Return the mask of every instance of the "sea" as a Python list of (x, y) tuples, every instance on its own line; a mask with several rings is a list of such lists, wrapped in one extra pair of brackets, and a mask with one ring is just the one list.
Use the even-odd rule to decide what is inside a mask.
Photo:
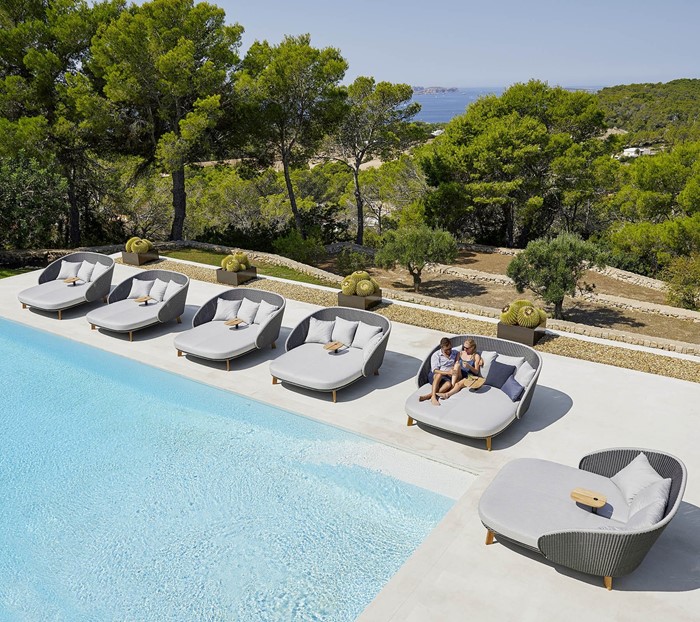
[[(412, 101), (420, 103), (422, 107), (420, 112), (416, 115), (415, 120), (430, 123), (447, 123), (454, 117), (464, 113), (468, 105), (480, 98), (489, 95), (500, 96), (508, 87), (463, 87), (452, 91), (430, 92), (415, 92)], [(595, 86), (574, 86), (565, 88), (569, 90), (583, 90), (589, 92), (595, 92), (603, 87)]]

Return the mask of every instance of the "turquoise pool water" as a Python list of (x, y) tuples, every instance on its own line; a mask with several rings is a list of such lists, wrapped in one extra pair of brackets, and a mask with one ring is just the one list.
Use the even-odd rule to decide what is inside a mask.
[(281, 410), (58, 337), (0, 319), (0, 620), (110, 621), (117, 620), (353, 621), (452, 506), (454, 501), (340, 458), (355, 455), (371, 441)]

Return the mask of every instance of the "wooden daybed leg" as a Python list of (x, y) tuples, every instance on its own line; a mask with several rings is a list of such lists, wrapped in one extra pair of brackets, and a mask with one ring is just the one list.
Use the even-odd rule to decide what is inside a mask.
[(183, 356), (183, 352), (181, 350), (177, 350), (177, 355), (178, 357), (182, 357)]
[(132, 342), (133, 340), (133, 331), (129, 331), (129, 341)]
[(272, 342), (271, 347), (271, 349), (276, 349), (276, 343), (274, 342)]
[(411, 416), (407, 416), (407, 426), (411, 426), (414, 425), (415, 421), (414, 420)]
[(103, 303), (107, 304), (108, 301), (107, 296), (102, 297)]
[(278, 384), (278, 379), (276, 377), (272, 376), (272, 384), (274, 385)]
[(91, 325), (91, 330), (96, 330), (96, 325), (92, 324)]
[(378, 369), (374, 371), (374, 375), (379, 375), (379, 369)]
[(227, 359), (226, 362), (226, 371), (229, 372), (230, 370), (230, 359)]
[(486, 437), (486, 447), (487, 451), (491, 451), (492, 447), (492, 437), (490, 436), (488, 437)]
[(179, 315), (176, 319), (177, 323), (180, 324), (182, 323), (181, 318)]
[(332, 399), (333, 403), (336, 403), (336, 397), (337, 399), (336, 390), (333, 390), (332, 393)]
[(494, 540), (494, 532), (488, 529), (487, 528), (487, 533), (485, 543), (486, 545), (490, 545), (493, 544)]
[(24, 303), (22, 303), (22, 309), (26, 309), (27, 307), (28, 306)]
[(61, 320), (62, 320), (62, 310), (58, 310), (58, 319)]
[(611, 591), (612, 589), (612, 577), (610, 576), (606, 576), (602, 579), (604, 579), (604, 584), (607, 590)]

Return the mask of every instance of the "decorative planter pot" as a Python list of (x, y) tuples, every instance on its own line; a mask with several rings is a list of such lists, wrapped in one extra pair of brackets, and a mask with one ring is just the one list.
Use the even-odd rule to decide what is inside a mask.
[(379, 304), (382, 300), (382, 290), (381, 289), (369, 296), (345, 295), (341, 292), (338, 293), (338, 305), (358, 309), (367, 310)]
[(123, 263), (133, 265), (139, 266), (148, 262), (158, 260), (159, 258), (158, 250), (153, 250), (146, 253), (137, 253), (122, 251), (122, 259)]
[(534, 346), (541, 338), (545, 333), (545, 327), (538, 327), (534, 329), (513, 325), (509, 325), (499, 322), (497, 325), (497, 338), (509, 340), (529, 346)]
[(217, 269), (216, 273), (218, 282), (234, 286), (240, 285), (252, 279), (257, 278), (257, 268), (252, 265), (249, 269), (241, 270), (237, 272), (227, 271), (221, 268)]

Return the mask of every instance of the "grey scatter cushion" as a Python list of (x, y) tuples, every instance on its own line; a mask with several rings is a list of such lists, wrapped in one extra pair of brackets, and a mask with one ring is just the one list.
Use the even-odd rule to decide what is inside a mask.
[(536, 373), (536, 370), (526, 361), (524, 361), (517, 370), (514, 377), (515, 381), (523, 387), (527, 387)]
[(332, 341), (332, 334), (335, 323), (334, 321), (327, 321), (319, 320), (314, 317), (310, 317), (309, 326), (305, 342), (308, 343), (319, 343), (326, 344)]
[(243, 301), (239, 300), (229, 300), (218, 297), (217, 302), (216, 311), (212, 321), (226, 321), (236, 317)]
[(162, 301), (165, 295), (168, 286), (168, 282), (162, 280), (158, 278), (154, 281), (154, 283), (149, 294), (151, 297), (159, 301)]
[(76, 276), (84, 282), (90, 282), (93, 272), (95, 268), (95, 264), (85, 260), (80, 264), (80, 267)]
[(511, 365), (506, 365), (496, 360), (490, 365), (488, 374), (484, 384), (501, 389), (511, 375), (513, 375), (515, 371), (515, 367)]
[(497, 353), (493, 351), (481, 351), (481, 356), (483, 363), (481, 370), (481, 376), (485, 378), (488, 376), (489, 369), (491, 364), (497, 357)]
[(351, 343), (352, 347), (359, 348), (361, 349), (368, 345), (376, 336), (382, 333), (381, 327), (372, 325), (361, 321), (359, 321), (357, 328)]
[(525, 358), (523, 357), (508, 356), (501, 354), (497, 355), (496, 360), (501, 363), (507, 365), (512, 365), (518, 370), (521, 365), (525, 362)]
[(514, 375), (511, 375), (506, 381), (501, 388), (501, 389), (513, 402), (518, 401), (521, 397), (524, 391), (524, 387), (518, 383), (515, 379)]
[(251, 324), (253, 323), (261, 303), (256, 303), (244, 297), (242, 300), (237, 316), (247, 324)]
[(278, 310), (279, 307), (268, 302), (269, 301), (262, 300), (259, 305), (258, 310), (254, 319), (254, 324), (263, 324), (267, 322), (274, 312)]
[(132, 299), (139, 298), (143, 296), (148, 296), (153, 285), (155, 281), (151, 280), (145, 280), (133, 279), (131, 289), (129, 294), (126, 298)]
[(163, 299), (165, 302), (169, 299), (177, 292), (182, 288), (182, 285), (171, 279), (168, 283)]
[(652, 503), (634, 513), (627, 521), (626, 526), (629, 529), (642, 529), (651, 527), (657, 523), (662, 519), (666, 505), (666, 501), (660, 500)]
[(663, 502), (664, 509), (667, 504), (672, 482), (670, 478), (666, 478), (648, 485), (636, 494), (630, 505), (630, 518), (636, 513), (652, 503)]
[(68, 278), (76, 277), (81, 266), (83, 262), (70, 262), (62, 260), (57, 280), (62, 280)]
[(352, 344), (359, 322), (357, 321), (349, 321), (337, 316), (331, 337), (331, 341), (338, 341), (349, 346)]
[(611, 481), (616, 485), (623, 495), (627, 502), (631, 504), (635, 496), (645, 488), (650, 485), (658, 481), (663, 479), (652, 467), (644, 453), (640, 453), (635, 459), (611, 478)]
[(110, 266), (97, 262), (94, 269), (91, 277), (91, 281), (95, 281), (110, 269)]

